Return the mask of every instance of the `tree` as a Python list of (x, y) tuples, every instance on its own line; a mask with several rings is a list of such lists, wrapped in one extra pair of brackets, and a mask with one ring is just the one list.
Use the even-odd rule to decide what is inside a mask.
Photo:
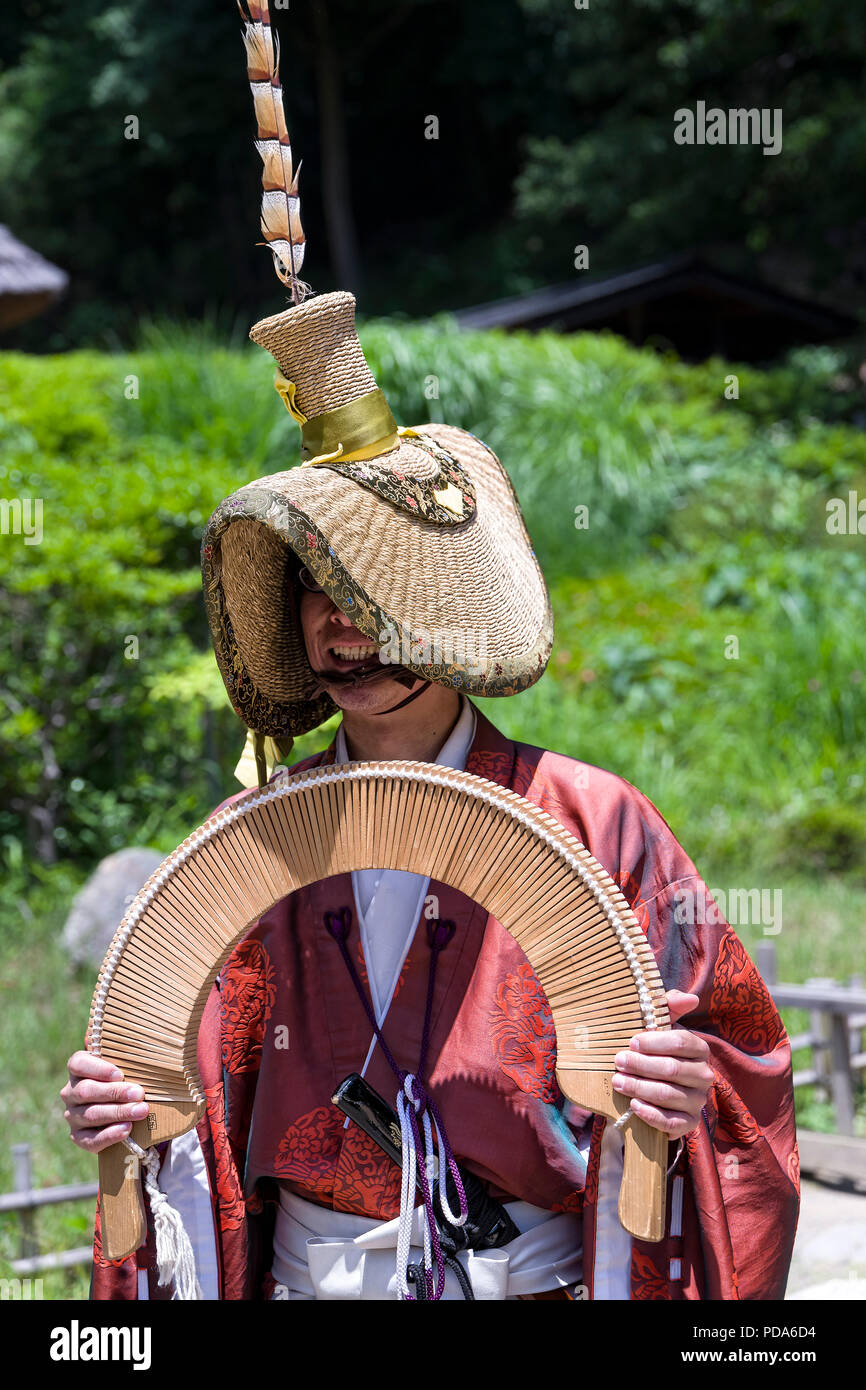
[[(528, 138), (525, 162), (516, 182), (518, 215), (540, 235), (555, 236), (562, 264), (573, 242), (591, 241), (596, 269), (644, 261), (697, 245), (714, 246), (742, 261), (751, 257), (793, 288), (829, 287), (843, 300), (862, 286), (866, 270), (866, 230), (860, 193), (866, 171), (866, 11), (843, 0), (779, 0), (771, 5), (744, 0), (629, 0), (615, 6), (595, 5), (567, 16), (554, 0), (520, 0), (531, 20), (556, 32), (559, 59), (556, 81), (563, 83), (573, 102), (574, 123), (569, 133), (553, 128)], [(782, 113), (783, 145), (779, 155), (764, 155), (760, 146), (677, 146), (673, 140), (675, 111), (702, 102), (721, 109), (764, 108)]]

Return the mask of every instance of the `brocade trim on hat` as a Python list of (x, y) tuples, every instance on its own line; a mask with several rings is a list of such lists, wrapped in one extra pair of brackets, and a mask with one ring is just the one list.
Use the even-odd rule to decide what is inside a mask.
[[(461, 525), (475, 516), (477, 504), (474, 482), (459, 460), (428, 435), (412, 430), (402, 430), (401, 439), (429, 454), (439, 468), (434, 476), (421, 479), (394, 468), (384, 466), (375, 460), (343, 462), (338, 458), (317, 463), (315, 467), (328, 468), (348, 477), (414, 517), (439, 525)], [(443, 504), (442, 496), (447, 495), (450, 503), (455, 489), (459, 496), (459, 511)]]

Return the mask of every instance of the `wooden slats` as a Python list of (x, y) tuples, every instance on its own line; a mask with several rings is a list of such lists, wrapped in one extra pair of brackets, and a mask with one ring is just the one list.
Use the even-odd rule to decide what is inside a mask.
[[(557, 1033), (557, 1064), (563, 1075), (611, 1075), (614, 1055), (644, 1024), (634, 972), (622, 945), (630, 942), (660, 1026), (669, 1024), (662, 983), (647, 942), (619, 889), (583, 846), (545, 814), (515, 794), (467, 774), (419, 764), (395, 763), (318, 769), (278, 783), (269, 796), (252, 792), (187, 839), (143, 889), (118, 931), (100, 975), (91, 1015), (91, 1035), (98, 1049), (142, 1085), (173, 1133), (202, 1100), (196, 1060), (197, 1031), (211, 984), (231, 950), (257, 918), (293, 889), (351, 869), (398, 867), (447, 883), (478, 901), (520, 942), (549, 1000)], [(580, 1091), (598, 1098), (610, 1094), (590, 1079)], [(163, 1137), (157, 1128), (147, 1135), (151, 1144)]]

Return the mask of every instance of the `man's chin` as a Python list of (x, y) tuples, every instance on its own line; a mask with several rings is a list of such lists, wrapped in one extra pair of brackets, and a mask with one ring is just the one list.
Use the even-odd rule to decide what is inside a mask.
[(375, 713), (387, 711), (418, 688), (419, 680), (414, 680), (410, 689), (399, 683), (395, 679), (386, 677), (353, 685), (342, 682), (329, 683), (326, 673), (319, 673), (319, 678), (323, 687), (334, 702), (341, 709)]

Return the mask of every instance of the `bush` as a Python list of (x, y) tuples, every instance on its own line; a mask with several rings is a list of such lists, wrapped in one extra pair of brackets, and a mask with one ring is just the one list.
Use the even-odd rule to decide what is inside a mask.
[(798, 865), (820, 874), (845, 873), (866, 880), (866, 826), (861, 807), (843, 803), (812, 806), (803, 812), (785, 817), (779, 835), (779, 861), (787, 865)]

